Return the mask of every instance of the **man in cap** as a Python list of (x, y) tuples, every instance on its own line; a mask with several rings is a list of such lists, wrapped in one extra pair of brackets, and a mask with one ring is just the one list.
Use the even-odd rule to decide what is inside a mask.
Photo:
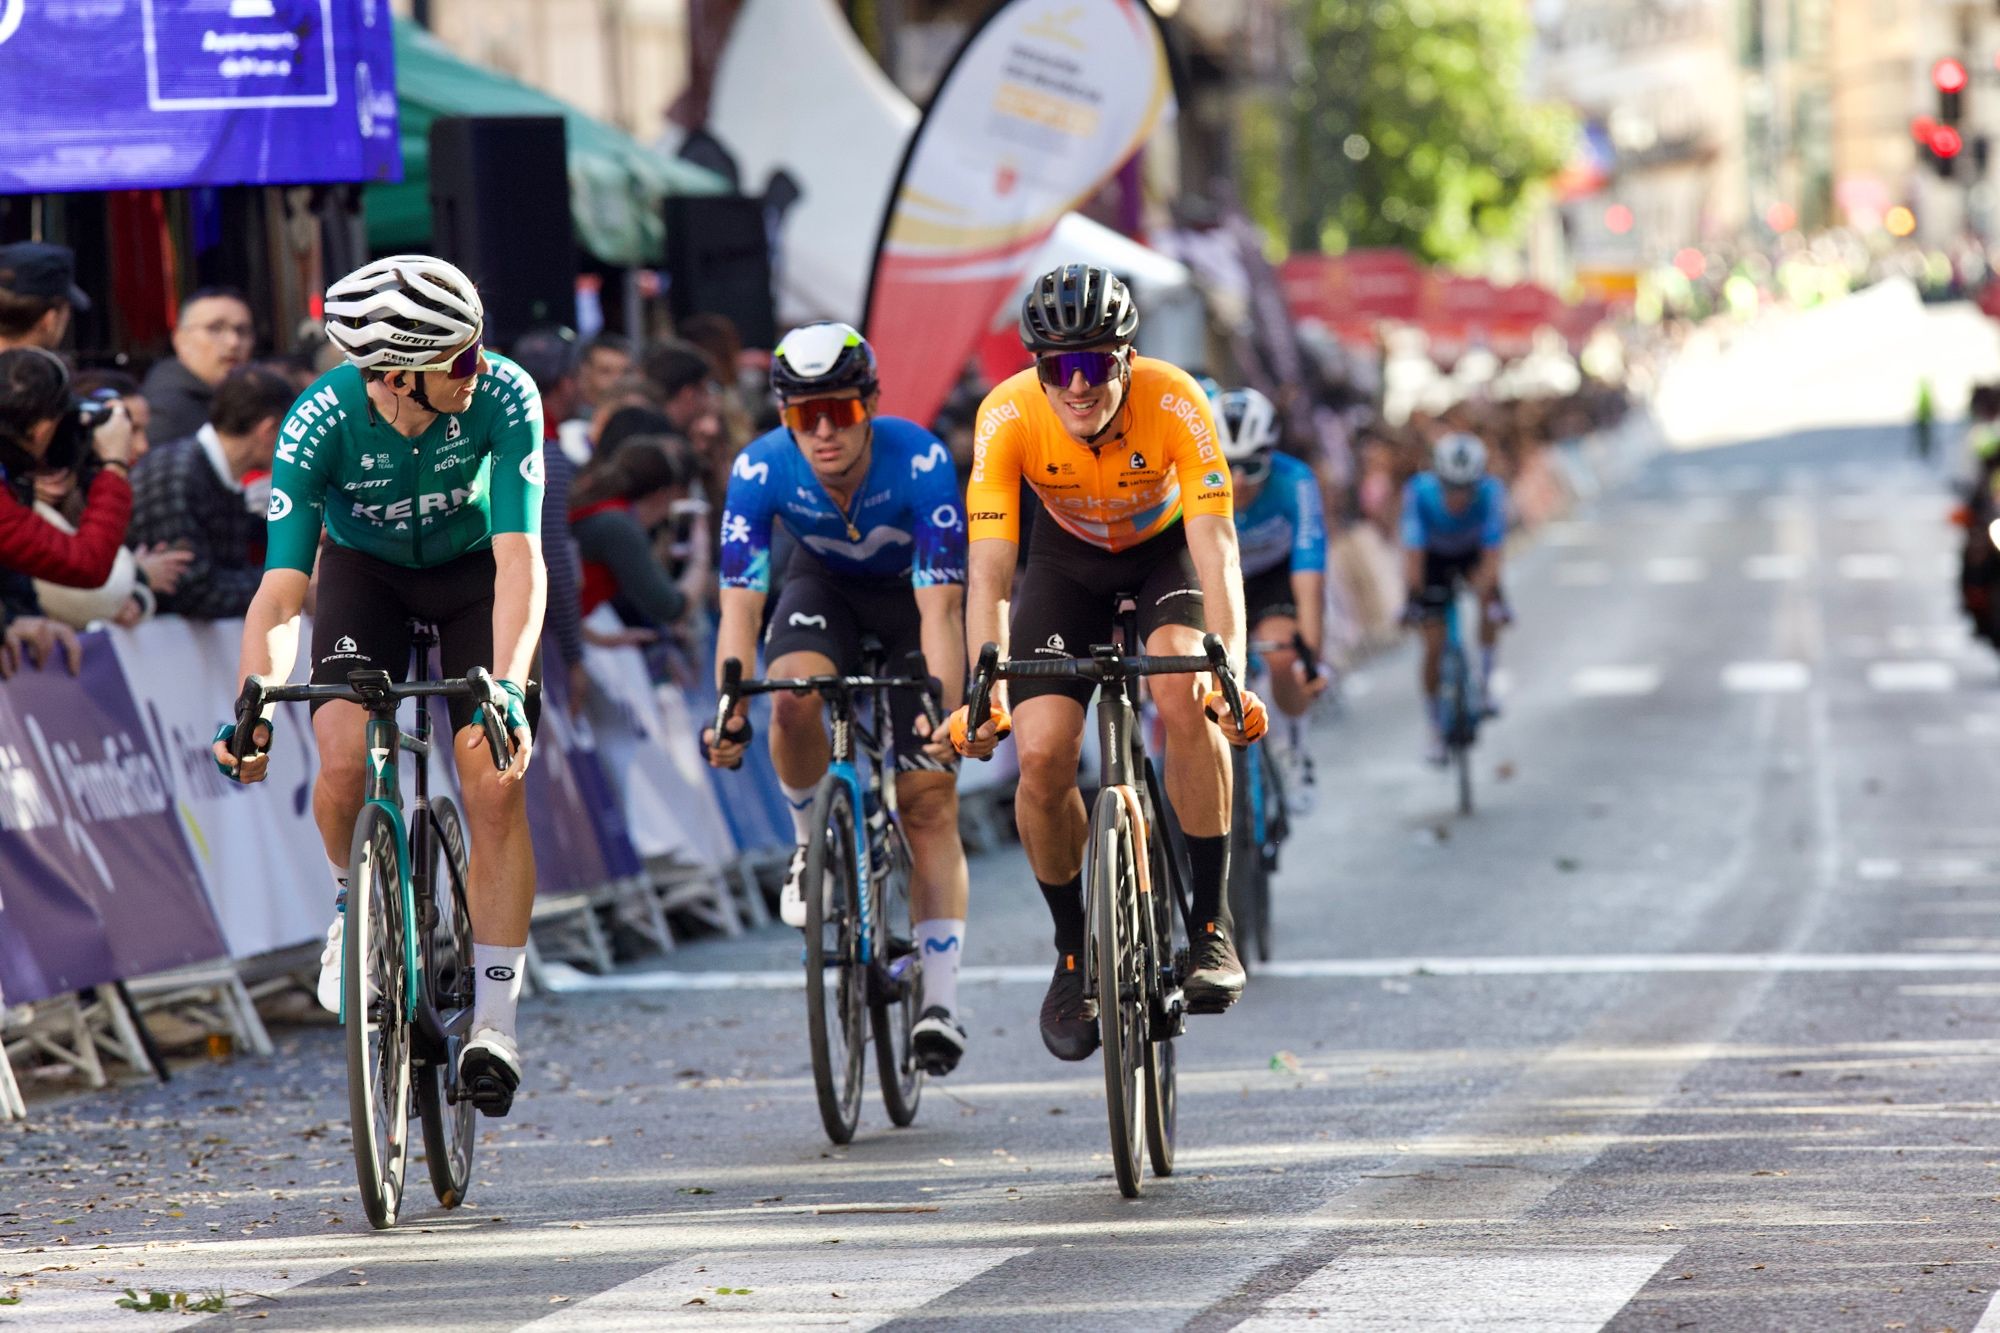
[(0, 247), (0, 351), (28, 345), (52, 350), (62, 342), (69, 325), (72, 310), (89, 310), (92, 302), (74, 282), (74, 253), (67, 247), (36, 242), (20, 242)]

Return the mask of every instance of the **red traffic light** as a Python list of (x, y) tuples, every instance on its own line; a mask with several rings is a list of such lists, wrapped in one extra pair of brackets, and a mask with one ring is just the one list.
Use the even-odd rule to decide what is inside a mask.
[(1941, 92), (1949, 94), (1962, 92), (1968, 84), (1968, 74), (1965, 65), (1955, 58), (1944, 57), (1934, 63), (1931, 73), (1934, 86)]
[(1963, 150), (1964, 142), (1962, 135), (1957, 129), (1947, 125), (1940, 125), (1933, 131), (1929, 141), (1932, 152), (1940, 159), (1950, 159), (1955, 157)]

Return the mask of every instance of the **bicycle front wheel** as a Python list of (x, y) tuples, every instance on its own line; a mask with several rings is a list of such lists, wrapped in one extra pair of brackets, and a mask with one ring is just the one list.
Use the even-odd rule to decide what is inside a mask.
[(466, 836), (456, 805), (446, 796), (432, 797), (427, 818), (420, 819), (412, 834), (412, 864), (427, 932), (423, 944), (423, 969), (432, 1005), (445, 1034), (417, 1076), (416, 1091), (427, 1167), (436, 1197), (445, 1208), (455, 1208), (464, 1201), (470, 1180), (475, 1143), (475, 1105), (469, 1096), (452, 1103), (456, 1052), (449, 1037), (465, 1028), (457, 1019), (471, 1009), (474, 1000), (473, 943), (467, 898)]
[[(1231, 751), (1234, 774), (1230, 835), (1230, 858), (1227, 891), (1238, 938), (1249, 942), (1262, 937), (1262, 924), (1267, 908), (1267, 884), (1261, 838), (1257, 765), (1261, 759), (1249, 750), (1239, 749)], [(1240, 954), (1247, 973), (1250, 969), (1252, 949), (1246, 948)], [(1259, 962), (1268, 958), (1268, 950), (1258, 951)]]
[(829, 1138), (838, 1145), (850, 1142), (857, 1128), (862, 1094), (863, 1062), (867, 1031), (867, 980), (861, 957), (860, 888), (857, 880), (855, 812), (850, 788), (837, 777), (824, 778), (815, 798), (802, 888), (808, 909), (805, 936), (806, 995), (811, 1059), (821, 1119)]
[(352, 844), (344, 931), (343, 1003), (352, 1140), (360, 1197), (370, 1222), (377, 1230), (394, 1226), (400, 1209), (408, 1151), (408, 1113), (410, 1102), (409, 968), (407, 960), (402, 869), (396, 824), (383, 808), (370, 804), (362, 809)]
[[(1155, 882), (1146, 906), (1150, 908), (1151, 930), (1147, 953), (1152, 974), (1160, 979), (1149, 1012), (1154, 1028), (1145, 1049), (1145, 1126), (1148, 1155), (1154, 1176), (1165, 1177), (1173, 1173), (1177, 1126), (1177, 1065), (1174, 1040), (1177, 1016), (1166, 1009), (1167, 996), (1178, 989), (1185, 966), (1184, 938), (1176, 932), (1180, 921), (1168, 872)], [(1167, 867), (1166, 845), (1156, 821), (1151, 835), (1153, 866)]]
[(925, 1074), (918, 1064), (913, 1045), (913, 1030), (920, 1008), (921, 965), (910, 900), (912, 859), (900, 829), (892, 820), (886, 829), (887, 868), (877, 868), (879, 895), (873, 905), (872, 931), (879, 975), (888, 980), (891, 964), (902, 963), (906, 970), (901, 980), (901, 996), (878, 996), (871, 1013), (878, 1076), (885, 1108), (893, 1124), (900, 1128), (915, 1122)]
[(1095, 979), (1113, 1165), (1121, 1194), (1137, 1198), (1142, 1190), (1141, 1155), (1144, 1144), (1142, 1082), (1147, 1042), (1148, 985), (1134, 831), (1122, 789), (1107, 786), (1098, 795), (1093, 824), (1086, 907), (1092, 918), (1094, 953), (1092, 975)]

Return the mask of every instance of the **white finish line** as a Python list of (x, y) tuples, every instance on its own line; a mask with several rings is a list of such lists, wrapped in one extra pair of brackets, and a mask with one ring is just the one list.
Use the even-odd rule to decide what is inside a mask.
[[(1408, 957), (1280, 960), (1257, 965), (1254, 976), (1284, 979), (1364, 979), (1418, 976), (1457, 977), (1580, 975), (1788, 973), (1954, 973), (2000, 971), (2000, 952), (1908, 952), (1898, 953), (1804, 954), (1770, 953)], [(803, 969), (744, 971), (652, 971), (593, 976), (561, 962), (549, 962), (540, 969), (547, 988), (557, 994), (642, 991), (782, 990), (803, 987)], [(966, 966), (959, 975), (962, 983), (1047, 985), (1051, 968), (1038, 964), (1025, 966)]]

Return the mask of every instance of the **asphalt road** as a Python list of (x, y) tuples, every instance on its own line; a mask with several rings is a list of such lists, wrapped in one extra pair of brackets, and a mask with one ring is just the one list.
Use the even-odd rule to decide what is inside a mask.
[(1449, 780), (1423, 766), (1408, 654), (1377, 660), (1350, 684), (1350, 708), (1314, 731), (1323, 790), (1278, 883), (1279, 955), (1231, 1015), (1194, 1020), (1182, 1047), (1180, 1172), (1125, 1202), (1109, 1177), (1100, 1069), (1051, 1061), (1033, 1027), (1049, 954), (1047, 922), (1016, 850), (975, 862), (967, 1063), (928, 1089), (916, 1128), (893, 1131), (875, 1104), (851, 1148), (829, 1148), (812, 1109), (800, 992), (762, 984), (798, 967), (790, 931), (689, 948), (618, 990), (587, 986), (525, 1007), (529, 1087), (508, 1121), (483, 1123), (472, 1204), (453, 1213), (425, 1209), (419, 1167), (401, 1229), (372, 1235), (354, 1199), (337, 1032), (286, 1028), (278, 1058), (186, 1067), (173, 1084), (37, 1102), (33, 1126), (0, 1128), (0, 1297), (0, 1326), (127, 1328), (123, 1288), (226, 1295), (231, 1319), (284, 1328), (641, 1329), (695, 1327), (1869, 1329), (2000, 1328), (2000, 1161), (1991, 1093), (2000, 1043), (2000, 838), (1991, 815), (2000, 721), (1995, 665), (1955, 620), (1939, 480), (1904, 459), (1902, 432), (1857, 427), (1659, 457), (1614, 496), (1547, 532), (1509, 576), (1520, 620), (1504, 659), (1506, 711), (1480, 748), (1478, 815), (1457, 818)]

